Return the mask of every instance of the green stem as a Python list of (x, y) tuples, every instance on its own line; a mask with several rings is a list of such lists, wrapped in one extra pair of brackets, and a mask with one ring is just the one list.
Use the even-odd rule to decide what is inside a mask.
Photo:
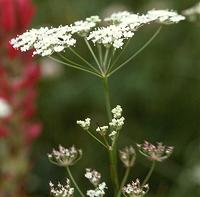
[(108, 149), (108, 146), (106, 145), (94, 135), (88, 130), (87, 129), (87, 133), (99, 143), (107, 149)]
[(96, 63), (99, 68), (99, 69), (103, 75), (103, 71), (99, 62), (92, 48), (86, 38), (84, 39), (87, 46), (94, 59)]
[(73, 177), (73, 176), (68, 166), (66, 168), (69, 176), (75, 187), (78, 191), (81, 196), (81, 197), (85, 197), (85, 196), (77, 184), (74, 178)]
[[(113, 188), (115, 196), (116, 196), (117, 193), (119, 188), (118, 176), (117, 169), (117, 151), (116, 146), (115, 146), (108, 150), (108, 151), (110, 162), (110, 167), (111, 179), (113, 186)], [(112, 119), (111, 108), (110, 100), (109, 89), (108, 78), (106, 77), (103, 78), (104, 85), (104, 89), (106, 105), (106, 109), (109, 121), (109, 123)]]
[(130, 42), (131, 38), (129, 39), (128, 40), (120, 53), (116, 58), (112, 65), (110, 66), (109, 71), (113, 70), (112, 69), (116, 64), (119, 60), (121, 56), (122, 56)]
[(156, 161), (153, 161), (150, 169), (142, 184), (143, 187), (146, 183), (147, 183), (151, 176), (155, 168)]
[(131, 56), (124, 62), (121, 64), (116, 68), (112, 71), (110, 72), (108, 76), (111, 76), (113, 74), (128, 63), (139, 54), (150, 44), (159, 33), (161, 29), (161, 26), (153, 35), (140, 49)]
[(103, 63), (103, 59), (102, 50), (102, 46), (99, 44), (97, 45), (99, 56), (100, 65), (104, 64)]
[(117, 197), (120, 197), (121, 195), (123, 186), (125, 185), (130, 172), (130, 168), (131, 169), (129, 166), (128, 169), (127, 167), (123, 178), (118, 192)]
[(100, 74), (98, 70), (93, 66), (91, 65), (93, 64), (91, 64), (80, 55), (74, 50), (71, 48), (69, 48), (71, 52), (84, 62), (92, 69), (99, 74)]
[(111, 108), (110, 99), (109, 86), (108, 82), (108, 78), (107, 77), (103, 77), (105, 78), (101, 78), (103, 79), (104, 89), (105, 99), (106, 105), (106, 109), (108, 117), (109, 123), (112, 119)]
[(106, 72), (106, 68), (108, 56), (110, 49), (111, 48), (106, 48), (106, 50), (103, 63), (104, 72)]
[(66, 65), (72, 68), (73, 68), (84, 71), (85, 72), (92, 74), (100, 78), (102, 78), (102, 76), (96, 73), (94, 73), (94, 72), (81, 67), (73, 65), (67, 63), (62, 61), (50, 56), (48, 56), (48, 57), (56, 62), (58, 62), (58, 63)]

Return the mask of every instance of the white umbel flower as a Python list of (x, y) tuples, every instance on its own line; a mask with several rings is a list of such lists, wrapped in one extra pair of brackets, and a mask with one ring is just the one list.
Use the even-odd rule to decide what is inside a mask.
[(72, 188), (70, 184), (70, 180), (68, 179), (67, 178), (65, 185), (61, 185), (59, 182), (55, 188), (54, 184), (51, 182), (49, 183), (50, 189), (50, 191), (53, 197), (72, 197), (74, 193), (74, 188)]
[(5, 99), (1, 98), (0, 99), (0, 118), (5, 118), (9, 116), (10, 114), (11, 116), (12, 111), (11, 107), (7, 101)]
[(90, 33), (87, 39), (92, 41), (95, 44), (101, 44), (105, 46), (105, 47), (109, 47), (112, 46), (117, 49), (122, 47), (124, 44), (124, 40), (125, 40), (132, 37), (134, 34), (135, 33), (131, 32), (129, 27), (125, 25), (110, 25), (110, 26), (98, 28)]
[(60, 26), (56, 28), (41, 27), (40, 29), (33, 29), (26, 32), (16, 38), (11, 40), (11, 44), (12, 44), (14, 48), (18, 48), (22, 51), (27, 51), (31, 49), (35, 49), (33, 55), (47, 56), (51, 55), (55, 52), (61, 52), (70, 47), (75, 46), (76, 40), (72, 36), (76, 34), (87, 39), (92, 41), (94, 45), (98, 43), (106, 47), (112, 46), (116, 49), (122, 48), (126, 39), (132, 38), (139, 27), (144, 26), (142, 25), (153, 23), (169, 24), (178, 23), (186, 18), (174, 11), (164, 10), (152, 10), (143, 15), (131, 13), (126, 11), (122, 12), (114, 13), (109, 17), (105, 19), (111, 25), (105, 26), (100, 26), (93, 30), (101, 20), (98, 16), (93, 16), (89, 17), (84, 20), (77, 21), (70, 25)]
[(76, 33), (79, 34), (79, 35), (84, 37), (87, 36), (88, 32), (93, 28), (95, 27), (97, 23), (101, 21), (102, 20), (98, 17), (100, 16), (93, 16), (89, 17), (84, 20), (82, 20), (74, 22), (74, 23), (75, 24), (71, 25), (72, 31), (71, 29), (72, 34)]
[(132, 184), (128, 184), (128, 185), (123, 187), (123, 192), (130, 197), (141, 197), (146, 196), (144, 195), (148, 192), (149, 188), (148, 184), (146, 184), (143, 186), (141, 186), (139, 179), (136, 179), (136, 181), (131, 183)]
[(90, 124), (91, 120), (90, 118), (86, 118), (85, 120), (77, 120), (77, 124), (85, 130), (88, 130), (90, 128)]
[(90, 169), (91, 168), (87, 168), (86, 171), (85, 176), (95, 187), (98, 186), (101, 178), (101, 175), (98, 171)]
[(99, 187), (97, 187), (93, 190), (88, 190), (87, 192), (87, 196), (92, 197), (103, 197), (105, 194), (105, 189), (107, 189), (106, 183), (104, 182), (102, 182), (102, 183), (97, 186)]
[(48, 159), (49, 157), (50, 162), (56, 165), (65, 167), (74, 165), (77, 161), (81, 159), (82, 155), (82, 151), (81, 149), (77, 149), (73, 146), (69, 148), (65, 148), (60, 145), (59, 146), (58, 150), (53, 149), (52, 153), (50, 154), (48, 154)]
[(147, 12), (147, 16), (148, 16), (150, 20), (155, 21), (162, 24), (170, 24), (177, 23), (183, 20), (185, 20), (185, 17), (181, 15), (180, 15), (176, 12), (175, 11), (163, 10), (151, 10)]
[(31, 30), (24, 33), (16, 38), (11, 40), (10, 43), (12, 44), (14, 48), (18, 48), (22, 51), (27, 51), (31, 49), (34, 49), (33, 55), (49, 56), (55, 52), (60, 52), (64, 50), (66, 48), (71, 47), (75, 45), (76, 41), (72, 36), (70, 32), (71, 32), (71, 27), (67, 26), (61, 26), (57, 28), (54, 28), (42, 27), (39, 29), (31, 29)]

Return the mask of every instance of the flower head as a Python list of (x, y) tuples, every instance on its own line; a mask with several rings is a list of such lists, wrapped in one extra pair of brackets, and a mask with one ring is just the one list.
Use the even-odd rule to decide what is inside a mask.
[(94, 190), (88, 190), (87, 192), (87, 196), (92, 197), (103, 197), (105, 194), (105, 189), (107, 189), (106, 183), (104, 182), (103, 182), (97, 186)]
[(77, 33), (79, 36), (84, 37), (88, 40), (93, 42), (93, 44), (100, 44), (106, 47), (112, 47), (116, 49), (122, 48), (126, 40), (132, 38), (139, 27), (149, 23), (158, 22), (162, 24), (166, 24), (177, 23), (186, 18), (174, 11), (164, 10), (152, 10), (143, 15), (131, 13), (126, 11), (122, 12), (114, 13), (109, 17), (104, 20), (110, 24), (107, 26), (100, 26), (96, 27), (101, 20), (98, 16), (93, 16), (89, 17), (84, 20), (77, 21), (70, 25), (60, 26), (56, 28), (41, 27), (40, 29), (33, 29), (24, 33), (16, 38), (11, 40), (11, 44), (12, 44), (14, 48), (18, 48), (22, 51), (26, 51), (31, 49), (35, 49), (33, 55), (37, 54), (43, 56), (47, 56), (51, 55), (55, 52), (60, 52), (65, 50), (66, 48), (74, 46), (76, 44), (76, 40), (72, 36)]
[(85, 130), (88, 130), (90, 128), (90, 124), (91, 120), (90, 118), (86, 118), (84, 121), (80, 120), (77, 121), (77, 124)]
[(10, 42), (13, 46), (15, 48), (20, 48), (21, 51), (27, 51), (31, 49), (35, 49), (33, 53), (33, 56), (37, 54), (43, 56), (47, 56), (51, 55), (55, 52), (60, 52), (64, 50), (64, 49), (75, 45), (76, 41), (72, 36), (70, 32), (71, 32), (71, 28), (68, 26), (59, 26), (58, 28), (54, 28), (42, 27), (39, 29), (31, 29), (31, 30), (24, 33), (16, 38), (11, 40)]
[(116, 49), (121, 48), (124, 44), (124, 40), (126, 40), (134, 35), (134, 33), (130, 31), (129, 27), (128, 27), (125, 25), (110, 25), (110, 26), (98, 28), (91, 32), (87, 38), (87, 39), (92, 41), (95, 44), (101, 44), (106, 47), (108, 47), (112, 46)]
[(87, 168), (86, 171), (85, 176), (96, 188), (98, 186), (101, 178), (101, 175), (98, 171), (90, 169), (91, 168)]
[(150, 143), (146, 141), (142, 144), (137, 144), (138, 148), (139, 148), (139, 152), (149, 159), (154, 161), (158, 161), (161, 162), (169, 157), (172, 153), (174, 148), (170, 146), (165, 146), (161, 143), (157, 143), (157, 145), (150, 144)]
[(125, 166), (126, 167), (132, 167), (134, 165), (136, 157), (136, 153), (134, 148), (131, 146), (130, 147), (126, 147), (123, 149), (119, 151), (120, 158), (123, 163)]
[(67, 178), (65, 185), (60, 185), (62, 184), (58, 183), (57, 186), (56, 188), (52, 182), (49, 183), (50, 189), (50, 191), (53, 197), (72, 197), (74, 192), (74, 188), (72, 188), (70, 184), (70, 180), (68, 179)]
[(58, 150), (53, 150), (51, 154), (48, 154), (48, 159), (49, 157), (50, 162), (59, 166), (64, 166), (62, 167), (70, 166), (74, 165), (77, 161), (81, 159), (82, 155), (82, 151), (81, 149), (77, 149), (73, 146), (68, 149), (63, 147), (60, 145)]
[(141, 186), (139, 179), (136, 179), (136, 181), (131, 183), (131, 184), (126, 185), (128, 186), (123, 187), (123, 192), (129, 196), (130, 197), (142, 197), (148, 192), (149, 188), (148, 184), (147, 184), (143, 186)]
[(180, 15), (176, 12), (175, 11), (163, 10), (151, 10), (147, 12), (147, 16), (148, 16), (150, 20), (163, 24), (170, 24), (177, 23), (183, 20), (185, 20), (185, 17), (181, 15)]
[(88, 32), (93, 28), (95, 27), (97, 23), (101, 21), (102, 20), (98, 17), (100, 16), (92, 16), (90, 17), (89, 17), (84, 20), (82, 20), (74, 22), (73, 26), (72, 24), (71, 27), (71, 32), (72, 34), (76, 33), (83, 37), (87, 36)]

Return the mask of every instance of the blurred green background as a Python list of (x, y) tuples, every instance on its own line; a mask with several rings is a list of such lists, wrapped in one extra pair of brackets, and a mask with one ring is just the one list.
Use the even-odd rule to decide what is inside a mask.
[[(159, 35), (148, 48), (128, 65), (113, 76), (110, 81), (112, 106), (119, 104), (123, 107), (126, 123), (120, 138), (119, 148), (141, 142), (146, 139), (152, 142), (162, 141), (166, 144), (175, 146), (175, 151), (172, 157), (163, 163), (158, 165), (151, 179), (149, 197), (196, 197), (200, 196), (200, 79), (200, 28), (199, 24), (184, 22), (179, 24), (164, 27)], [(59, 144), (70, 146), (74, 144), (84, 150), (83, 158), (76, 166), (72, 167), (74, 175), (84, 190), (88, 185), (84, 177), (85, 168), (90, 167), (99, 170), (107, 183), (108, 163), (104, 150), (76, 125), (76, 120), (89, 116), (93, 119), (98, 120), (100, 124), (104, 124), (106, 120), (106, 115), (102, 85), (100, 80), (87, 74), (62, 66), (53, 64), (42, 58), (41, 62), (44, 76), (39, 85), (38, 114), (44, 125), (42, 136), (34, 144), (32, 154), (34, 166), (28, 178), (28, 188), (31, 196), (49, 196), (49, 189), (48, 184), (49, 180), (55, 181), (64, 180), (66, 174), (64, 169), (56, 167), (49, 163), (46, 154)], [(32, 27), (49, 26), (56, 26), (70, 23), (88, 16), (97, 14), (101, 16), (116, 10), (127, 10), (135, 12), (142, 12), (154, 8), (167, 8), (181, 11), (198, 2), (194, 0), (170, 0), (74, 0), (35, 0), (37, 11)], [(137, 32), (126, 54), (127, 56), (142, 45), (152, 34), (156, 30), (157, 26), (148, 26)], [(149, 169), (150, 163), (138, 154), (137, 162), (131, 174), (132, 179), (144, 177)], [(79, 51), (87, 58), (91, 58), (86, 50)], [(124, 169), (120, 163), (119, 168), (121, 175)]]

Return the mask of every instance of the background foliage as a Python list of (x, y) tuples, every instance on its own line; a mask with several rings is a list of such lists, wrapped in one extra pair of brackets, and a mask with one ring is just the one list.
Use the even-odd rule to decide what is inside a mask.
[[(200, 196), (200, 138), (199, 134), (200, 126), (199, 116), (200, 108), (200, 60), (199, 56), (200, 44), (200, 31), (199, 24), (184, 22), (179, 24), (163, 28), (160, 34), (149, 47), (132, 62), (111, 78), (112, 105), (120, 104), (123, 108), (126, 119), (126, 124), (121, 135), (120, 147), (142, 141), (147, 139), (153, 142), (162, 141), (166, 144), (175, 146), (175, 151), (171, 159), (157, 166), (150, 183), (151, 191), (148, 196), (161, 197), (177, 197)], [(42, 136), (34, 143), (32, 155), (34, 166), (28, 178), (30, 195), (49, 196), (48, 180), (57, 181), (65, 178), (65, 171), (56, 167), (49, 163), (46, 154), (59, 144), (66, 146), (74, 144), (83, 149), (84, 153), (83, 159), (72, 169), (79, 183), (86, 186), (83, 174), (86, 167), (97, 168), (106, 178), (108, 161), (100, 146), (90, 139), (76, 124), (76, 120), (89, 116), (103, 124), (106, 119), (106, 113), (104, 107), (104, 100), (101, 82), (96, 78), (62, 66), (62, 72), (58, 76), (42, 78), (39, 87), (40, 95), (38, 101), (39, 116), (45, 126)], [(169, 0), (99, 0), (35, 0), (37, 12), (32, 26), (36, 27), (66, 24), (85, 17), (98, 14), (102, 16), (115, 9), (129, 10), (135, 12), (144, 11), (154, 8), (168, 8), (182, 11), (198, 1), (192, 0), (179, 1)], [(127, 53), (138, 49), (149, 37), (155, 31), (156, 27), (147, 27), (143, 30), (137, 32)], [(144, 176), (150, 164), (138, 154), (138, 160), (133, 171), (134, 175), (133, 179)], [(90, 58), (84, 49), (81, 53), (86, 57)], [(120, 166), (120, 173), (124, 168)], [(54, 68), (58, 65), (50, 65)]]

